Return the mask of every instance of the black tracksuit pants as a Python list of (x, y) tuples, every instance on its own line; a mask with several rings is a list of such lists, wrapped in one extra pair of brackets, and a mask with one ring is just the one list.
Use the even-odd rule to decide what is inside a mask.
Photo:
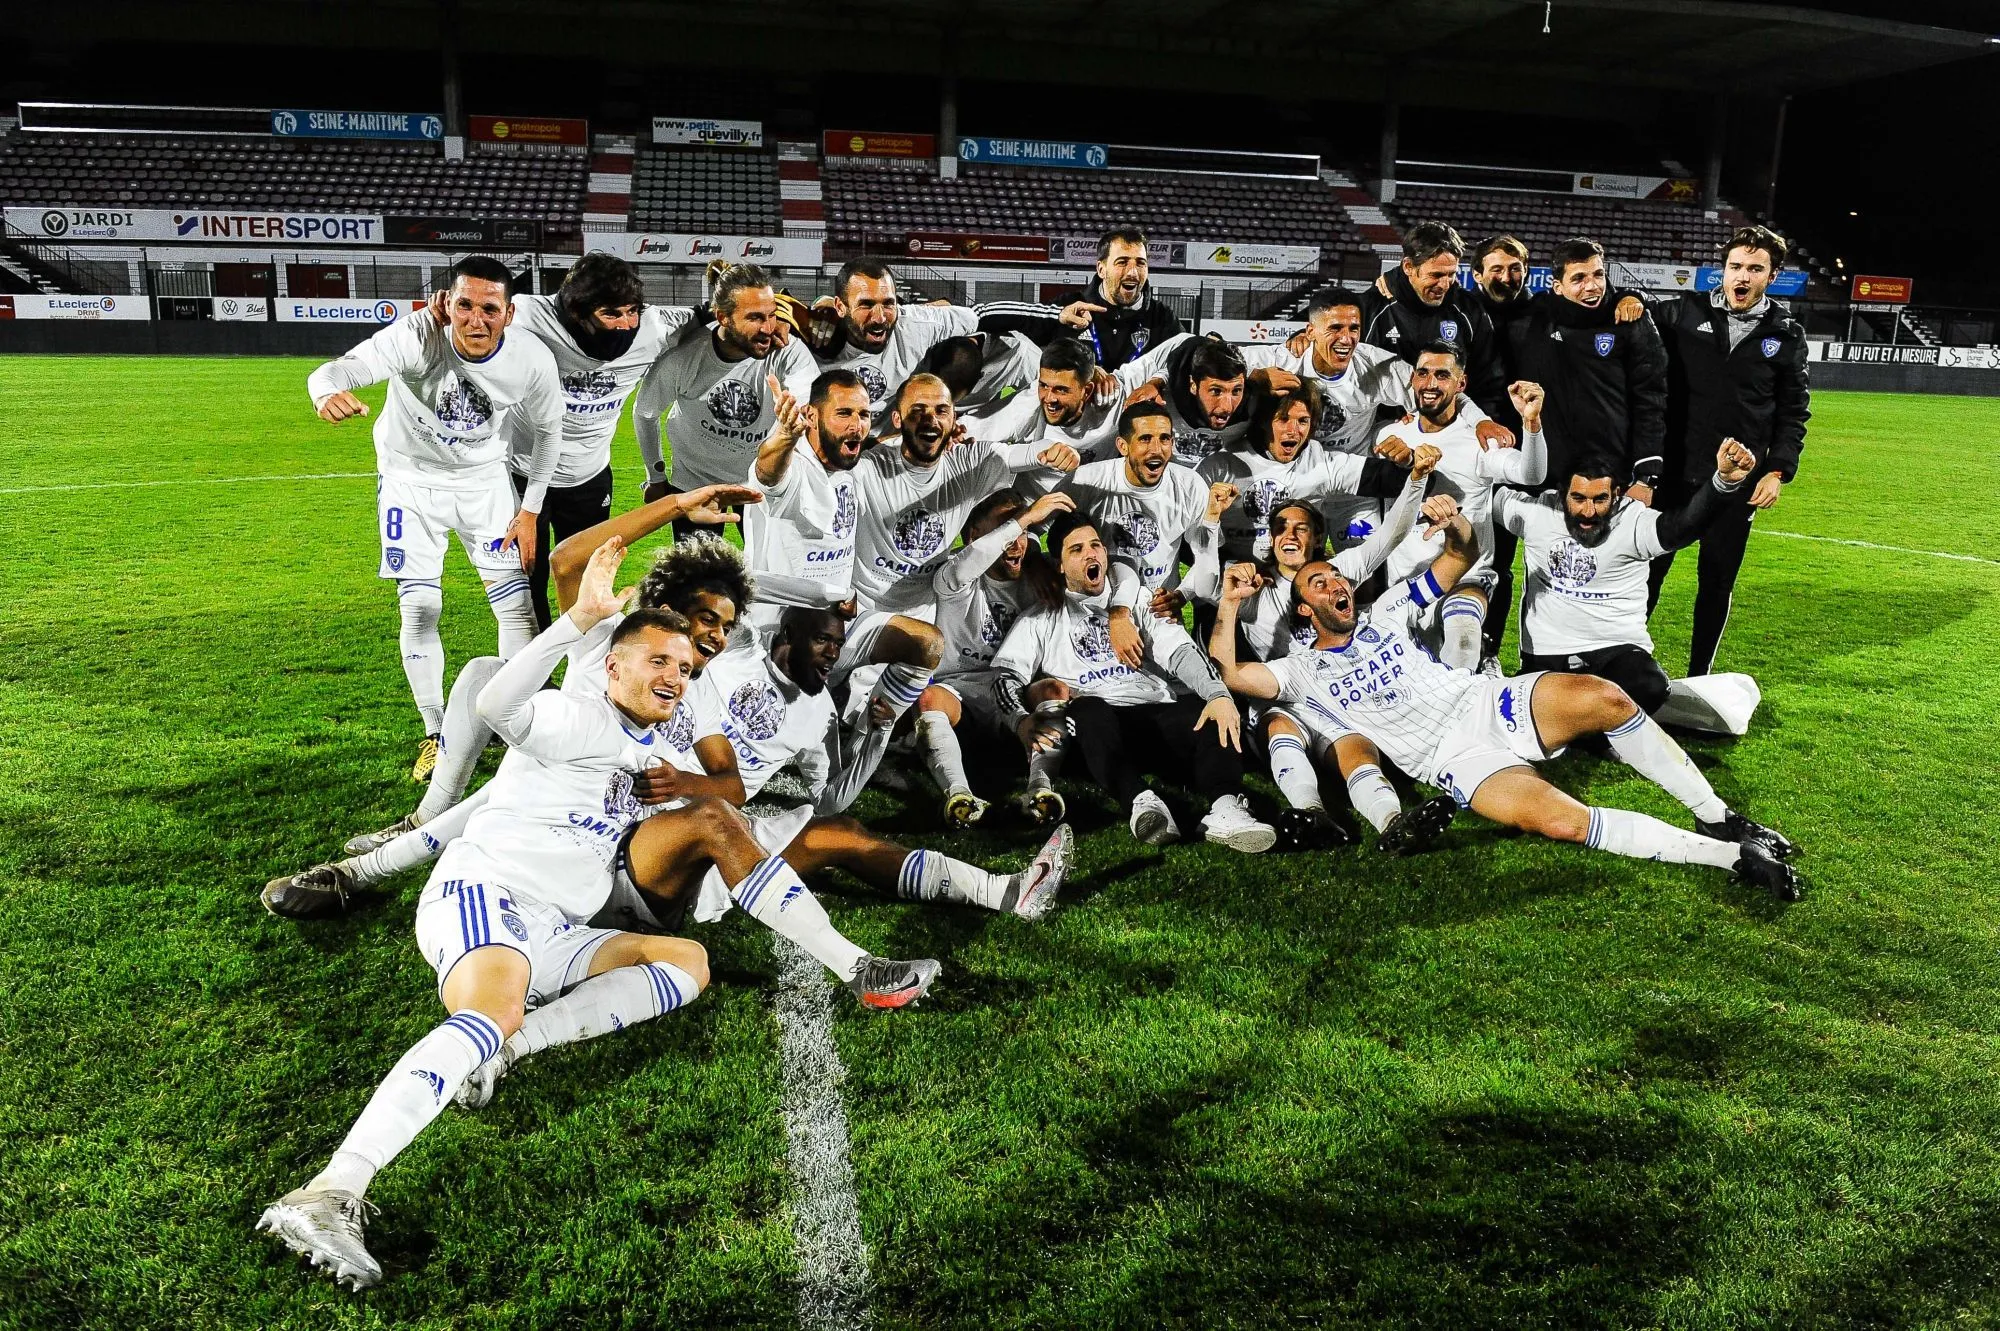
[[(1755, 511), (1744, 498), (1727, 504), (1698, 539), (1697, 589), (1694, 604), (1688, 676), (1710, 674), (1730, 614), (1734, 585), (1744, 558)], [(1675, 559), (1674, 551), (1653, 560), (1649, 582), (1648, 615), (1657, 603), (1664, 582)], [(1663, 507), (1676, 508), (1688, 498), (1683, 488)]]
[(1068, 703), (1067, 715), (1074, 728), (1071, 744), (1081, 753), (1093, 781), (1125, 805), (1147, 787), (1142, 774), (1145, 770), (1176, 773), (1175, 782), (1207, 800), (1241, 791), (1243, 764), (1241, 753), (1222, 744), (1212, 723), (1196, 731), (1193, 726), (1206, 704), (1196, 699), (1178, 699), (1166, 703), (1113, 704), (1099, 698), (1079, 697)]
[[(531, 594), (539, 628), (547, 629), (552, 621), (548, 592), (552, 548), (561, 540), (606, 520), (610, 516), (613, 485), (613, 470), (608, 466), (591, 479), (569, 487), (550, 487), (537, 524), (537, 553), (531, 576)], [(526, 482), (520, 474), (510, 473), (517, 498), (524, 494)]]
[(1537, 671), (1593, 675), (1616, 684), (1648, 715), (1655, 713), (1667, 700), (1669, 682), (1666, 673), (1650, 653), (1635, 645), (1622, 645), (1574, 654), (1521, 654), (1521, 674)]

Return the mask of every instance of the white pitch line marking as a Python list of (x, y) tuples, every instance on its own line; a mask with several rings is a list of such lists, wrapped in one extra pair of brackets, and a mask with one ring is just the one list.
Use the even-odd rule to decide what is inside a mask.
[(854, 1331), (868, 1325), (869, 1259), (862, 1235), (850, 1156), (847, 1118), (838, 1086), (845, 1074), (833, 1041), (830, 987), (822, 965), (791, 941), (774, 935), (772, 943), (782, 968), (774, 1004), (779, 1025), (788, 1162), (794, 1183), (794, 1242), (799, 1271), (798, 1314), (803, 1331)]
[(1925, 550), (1876, 543), (1854, 539), (1837, 538), (1764, 528), (1753, 525), (1752, 531), (1759, 534), (1911, 555), (1917, 555), (1956, 561), (2000, 566), (2000, 559), (1995, 559), (1956, 553)]
[(291, 474), (210, 478), (195, 478), (89, 483), (0, 488), (0, 494), (22, 494), (130, 488), (166, 487), (188, 485), (218, 485), (265, 482), (342, 479), (374, 479), (377, 473), (354, 473)]

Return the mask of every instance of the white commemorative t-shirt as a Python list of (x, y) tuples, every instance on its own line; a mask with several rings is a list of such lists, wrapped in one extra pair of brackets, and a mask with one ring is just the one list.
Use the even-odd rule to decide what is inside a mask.
[(880, 352), (869, 352), (846, 344), (818, 364), (820, 369), (845, 369), (855, 373), (866, 387), (879, 428), (886, 428), (891, 395), (909, 378), (925, 355), (938, 343), (954, 336), (966, 336), (978, 331), (978, 314), (972, 309), (954, 306), (900, 305), (897, 320)]
[(697, 685), (709, 691), (721, 733), (731, 741), (747, 799), (755, 797), (772, 775), (805, 752), (824, 753), (836, 706), (829, 692), (807, 695), (774, 667), (764, 650), (738, 646), (715, 657), (705, 667)]
[(1464, 699), (1480, 683), (1480, 675), (1444, 665), (1426, 650), (1417, 635), (1417, 622), (1439, 597), (1438, 584), (1428, 572), (1395, 588), (1361, 614), (1349, 643), (1339, 649), (1296, 649), (1268, 665), (1280, 685), (1279, 703), (1302, 711), (1306, 720), (1324, 725), (1330, 732), (1352, 731), (1365, 737), (1407, 774), (1429, 783), (1434, 775), (1434, 756), (1439, 743), (1456, 718)]
[(1074, 495), (1078, 509), (1104, 526), (1100, 533), (1111, 547), (1113, 559), (1133, 569), (1148, 590), (1157, 590), (1175, 582), (1181, 545), (1188, 532), (1204, 519), (1209, 485), (1193, 468), (1168, 465), (1156, 485), (1140, 486), (1130, 479), (1125, 458), (1121, 456), (1082, 466), (1058, 487)]
[[(1148, 646), (1148, 667), (1134, 670), (1118, 659), (1111, 645), (1109, 617), (1116, 595), (1114, 580), (1134, 577), (1130, 570), (1114, 564), (1105, 589), (1089, 598), (1067, 590), (1061, 607), (1037, 607), (1015, 619), (990, 664), (1026, 682), (1045, 677), (1062, 680), (1076, 696), (1099, 698), (1120, 705), (1170, 702), (1176, 694), (1159, 656), (1162, 642), (1186, 642), (1185, 631), (1144, 614), (1133, 616)], [(1180, 634), (1176, 640), (1162, 630)]]
[(1238, 499), (1221, 514), (1222, 557), (1226, 563), (1270, 558), (1269, 523), (1274, 512), (1295, 501), (1317, 507), (1323, 499), (1336, 494), (1354, 496), (1368, 457), (1322, 449), (1308, 442), (1289, 463), (1279, 463), (1263, 452), (1240, 448), (1210, 455), (1195, 470), (1206, 485), (1224, 481), (1239, 488)]
[(671, 722), (641, 728), (619, 711), (601, 691), (591, 700), (542, 689), (531, 702), (535, 726), (561, 730), (569, 756), (563, 761), (545, 761), (520, 748), (509, 748), (493, 781), (484, 788), (485, 802), (470, 816), (463, 834), (453, 845), (459, 871), (513, 886), (558, 909), (574, 922), (588, 921), (609, 897), (615, 852), (627, 828), (651, 812), (632, 795), (632, 775), (659, 760), (669, 760)]
[(774, 405), (766, 379), (773, 375), (801, 403), (807, 401), (818, 369), (799, 338), (774, 348), (767, 359), (724, 360), (717, 352), (715, 335), (710, 329), (665, 352), (652, 366), (634, 397), (634, 421), (647, 465), (649, 482), (669, 480), (669, 468), (659, 451), (661, 417), (671, 454), (671, 482), (678, 491), (712, 484), (739, 483), (775, 422)]
[[(1473, 528), (1479, 551), (1466, 579), (1493, 569), (1492, 500), (1495, 485), (1508, 479), (1506, 468), (1520, 459), (1519, 451), (1506, 449), (1481, 450), (1474, 430), (1484, 416), (1461, 408), (1451, 424), (1436, 432), (1424, 431), (1416, 419), (1385, 424), (1378, 432), (1378, 441), (1395, 434), (1413, 448), (1427, 444), (1439, 448), (1443, 456), (1431, 476), (1429, 493), (1452, 497)], [(1420, 527), (1413, 530), (1389, 557), (1386, 574), (1392, 583), (1409, 579), (1430, 565), (1443, 550), (1445, 538), (1442, 530), (1426, 539)]]
[(1657, 535), (1661, 513), (1642, 504), (1623, 499), (1613, 513), (1605, 539), (1594, 548), (1580, 543), (1568, 532), (1561, 493), (1528, 496), (1504, 488), (1495, 493), (1495, 521), (1521, 537), (1527, 571), (1522, 590), (1521, 651), (1538, 655), (1581, 653), (1625, 644), (1653, 650), (1646, 617), (1651, 561), (1666, 552)]
[(389, 393), (372, 431), (381, 476), (447, 490), (480, 490), (504, 480), (508, 433), (547, 440), (551, 458), (558, 451), (563, 411), (556, 360), (537, 337), (511, 330), (489, 356), (474, 362), (458, 354), (448, 325), (441, 326), (427, 309), (403, 316), (339, 358), (317, 368), (309, 378), (308, 389), (315, 403), (330, 392), (387, 381)]
[(1365, 343), (1358, 345), (1346, 371), (1333, 377), (1316, 369), (1311, 348), (1299, 354), (1290, 353), (1281, 342), (1241, 348), (1249, 369), (1282, 369), (1318, 384), (1324, 406), (1313, 437), (1323, 447), (1345, 453), (1368, 455), (1377, 436), (1377, 410), (1391, 407), (1401, 414), (1415, 410), (1410, 391), (1412, 367), (1393, 352)]
[[(551, 484), (558, 487), (576, 486), (595, 477), (609, 465), (611, 445), (622, 410), (643, 378), (693, 312), (685, 307), (644, 307), (634, 341), (624, 354), (612, 361), (600, 361), (583, 353), (561, 321), (554, 296), (520, 295), (515, 298), (515, 316), (511, 331), (526, 331), (541, 341), (552, 354), (558, 369), (563, 402), (562, 449)], [(510, 420), (510, 464), (516, 472), (525, 472), (530, 443)]]
[(1014, 486), (1014, 468), (998, 448), (973, 438), (946, 449), (936, 464), (920, 468), (905, 457), (895, 436), (866, 451), (853, 472), (861, 499), (852, 579), (863, 609), (899, 612), (929, 610), (933, 595), (932, 578), (948, 556), (972, 508), (989, 495)]
[[(693, 748), (702, 739), (722, 733), (713, 692), (703, 689), (701, 676), (691, 680), (670, 720), (656, 727), (663, 747), (659, 757), (681, 770), (698, 775), (707, 772)], [(582, 700), (604, 695), (608, 684), (605, 667), (611, 635), (626, 616), (622, 613), (605, 618), (569, 650), (561, 693)], [(650, 811), (665, 806), (646, 806)]]
[(853, 571), (861, 497), (853, 470), (828, 470), (805, 437), (796, 441), (789, 465), (777, 485), (765, 486), (756, 478), (754, 460), (749, 467), (747, 483), (763, 490), (763, 502), (744, 506), (741, 522), (747, 566), (756, 579), (758, 604), (765, 606), (807, 606), (824, 609), (841, 603), (853, 596)]
[(955, 552), (932, 578), (937, 607), (934, 622), (945, 642), (935, 677), (942, 678), (990, 669), (997, 650), (1020, 615), (1043, 604), (1026, 577), (1004, 578), (988, 572), (1003, 550), (1022, 534), (1018, 521), (1009, 521)]

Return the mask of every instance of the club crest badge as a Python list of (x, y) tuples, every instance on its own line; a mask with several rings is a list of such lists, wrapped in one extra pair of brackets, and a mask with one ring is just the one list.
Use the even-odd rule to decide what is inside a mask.
[(1760, 344), (1760, 348), (1763, 355), (1767, 359), (1773, 357), (1781, 346), (1781, 340), (1776, 337), (1765, 337)]
[(907, 559), (917, 563), (923, 563), (941, 552), (945, 543), (945, 528), (943, 520), (939, 515), (923, 508), (914, 508), (905, 512), (898, 520), (891, 534), (891, 542), (895, 549)]
[(831, 534), (837, 540), (845, 539), (854, 532), (858, 518), (858, 510), (853, 488), (851, 484), (836, 486), (836, 506), (831, 527)]
[(728, 700), (727, 709), (748, 739), (755, 741), (767, 740), (776, 735), (782, 724), (784, 713), (782, 701), (774, 686), (766, 682), (753, 680), (738, 687)]
[(1457, 320), (1445, 319), (1438, 324), (1438, 335), (1440, 340), (1447, 342), (1456, 343), (1459, 337), (1460, 326)]
[(398, 547), (386, 547), (384, 552), (387, 565), (392, 572), (400, 572), (404, 566), (406, 558), (405, 551)]
[(1593, 348), (1600, 357), (1608, 357), (1615, 346), (1615, 333), (1602, 332), (1593, 335)]
[(747, 427), (757, 420), (762, 411), (762, 403), (757, 393), (744, 383), (730, 378), (717, 383), (711, 390), (706, 401), (709, 412), (722, 425), (734, 427)]
[(1565, 538), (1556, 545), (1550, 554), (1549, 571), (1552, 581), (1574, 587), (1581, 586), (1594, 580), (1597, 570), (1595, 560), (1588, 550), (1572, 539)]
[(1149, 515), (1139, 511), (1127, 516), (1118, 523), (1119, 538), (1124, 548), (1143, 554), (1152, 552), (1160, 542), (1159, 524)]
[(564, 374), (561, 378), (562, 391), (568, 399), (587, 402), (601, 400), (617, 391), (617, 381), (614, 375), (602, 369), (592, 369)]
[(889, 387), (886, 379), (878, 365), (872, 362), (861, 362), (852, 367), (854, 372), (861, 381), (868, 394), (871, 403), (883, 402), (888, 398)]
[(1372, 645), (1380, 642), (1381, 638), (1380, 631), (1370, 624), (1363, 624), (1357, 630), (1355, 635), (1358, 640)]
[(1132, 356), (1136, 357), (1144, 352), (1150, 341), (1150, 329), (1142, 327), (1134, 331), (1131, 338)]
[(1071, 646), (1080, 658), (1090, 661), (1100, 661), (1112, 659), (1114, 654), (1110, 637), (1108, 620), (1092, 617), (1073, 629)]
[(457, 432), (469, 432), (484, 426), (492, 418), (493, 410), (490, 399), (475, 385), (454, 377), (442, 385), (434, 406), (434, 414), (442, 426)]

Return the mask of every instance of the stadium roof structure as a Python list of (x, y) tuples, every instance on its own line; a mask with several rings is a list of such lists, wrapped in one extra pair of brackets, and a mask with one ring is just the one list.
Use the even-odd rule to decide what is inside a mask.
[(433, 50), (454, 30), (463, 51), (609, 59), (621, 64), (706, 65), (806, 74), (955, 75), (1000, 81), (1166, 88), (1332, 100), (1397, 100), (1413, 105), (1478, 106), (1499, 77), (1515, 103), (1538, 96), (1574, 111), (1611, 95), (1714, 93), (1769, 97), (1854, 82), (2000, 52), (2000, 36), (1910, 21), (1980, 12), (1950, 0), (1848, 1), (1840, 10), (1737, 0), (1265, 0), (953, 0), (944, 5), (898, 0), (463, 0), (214, 0), (201, 4), (101, 0), (92, 6), (21, 5), (11, 23), (17, 33), (64, 47), (91, 40)]

